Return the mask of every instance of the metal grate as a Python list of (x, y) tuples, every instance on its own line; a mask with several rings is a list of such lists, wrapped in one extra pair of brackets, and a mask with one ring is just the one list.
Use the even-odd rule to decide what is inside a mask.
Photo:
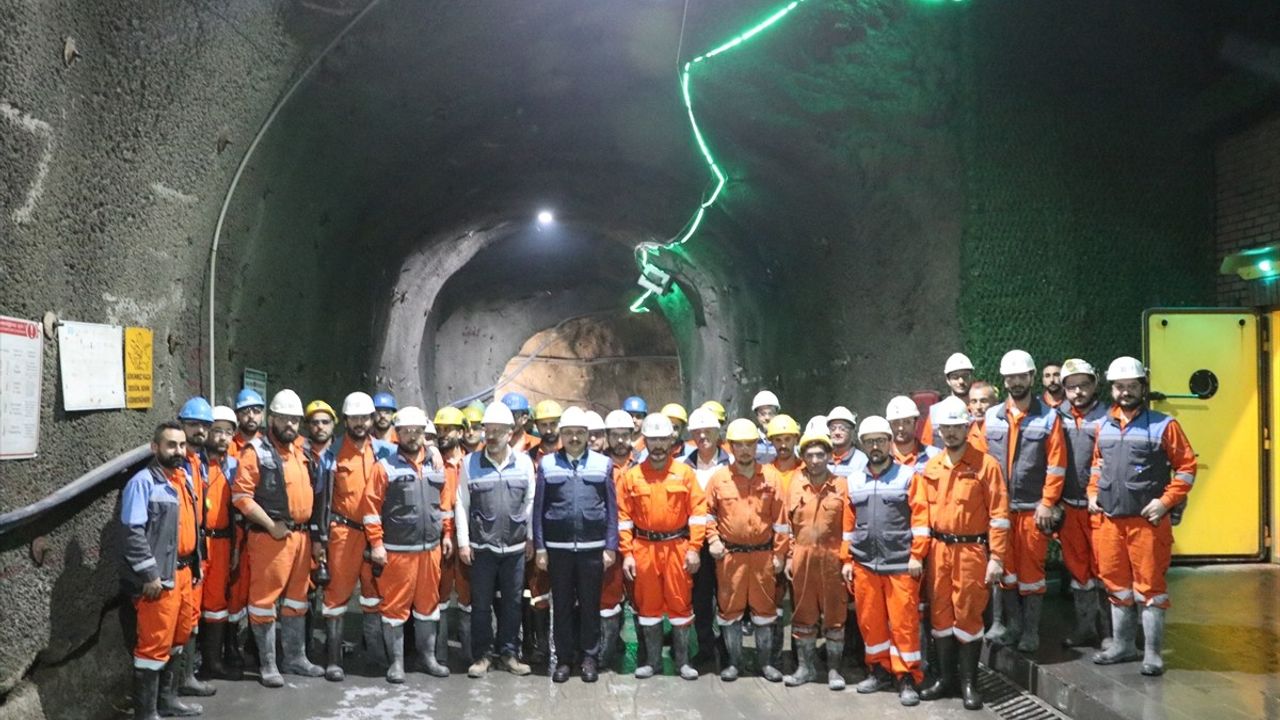
[(982, 665), (979, 670), (979, 685), (986, 707), (1005, 720), (1070, 720), (1069, 717), (1037, 697), (1023, 691), (1004, 676)]

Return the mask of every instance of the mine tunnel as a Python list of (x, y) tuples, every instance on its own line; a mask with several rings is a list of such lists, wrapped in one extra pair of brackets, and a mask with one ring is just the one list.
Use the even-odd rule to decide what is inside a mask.
[[(1181, 709), (1151, 684), (1113, 706), (1096, 699), (1112, 682), (1146, 682), (1138, 674), (1048, 679), (1054, 663), (1089, 661), (1046, 636), (1040, 657), (983, 655), (987, 694), (1035, 704), (1049, 717), (1135, 717), (1153, 705), (1169, 717), (1260, 717), (1275, 712), (1274, 617), (1274, 487), (1268, 437), (1275, 401), (1269, 338), (1280, 249), (1280, 6), (1268, 0), (1018, 2), (1014, 0), (242, 0), (129, 3), (0, 2), (0, 317), (0, 669), (0, 718), (122, 717), (130, 705), (131, 598), (121, 590), (121, 487), (148, 459), (153, 429), (194, 395), (228, 406), (249, 382), (337, 405), (351, 391), (387, 392), (430, 413), (516, 393), (607, 413), (632, 394), (692, 409), (715, 399), (734, 417), (754, 418), (752, 398), (767, 388), (801, 424), (838, 406), (876, 416), (893, 395), (945, 397), (944, 361), (958, 351), (973, 359), (973, 375), (1000, 385), (1000, 357), (1017, 347), (1043, 364), (1084, 357), (1100, 369), (1122, 355), (1147, 363), (1157, 408), (1186, 423), (1202, 477), (1175, 538), (1169, 668), (1165, 687), (1234, 668), (1230, 703), (1208, 692)], [(620, 674), (605, 695), (546, 696), (547, 678), (482, 686), (500, 704), (483, 710), (459, 671), (447, 683), (388, 695), (378, 674), (338, 684), (296, 679), (273, 695), (250, 681), (219, 684), (204, 716), (356, 717), (360, 712), (529, 717), (600, 710), (636, 718), (631, 678)], [(704, 678), (646, 698), (660, 714), (683, 717), (826, 712), (830, 699)], [(119, 346), (66, 343), (85, 322), (108, 338), (146, 338), (145, 373), (123, 382)], [(104, 377), (131, 397), (83, 399), (68, 383), (100, 387)], [(1050, 557), (1052, 594), (1069, 598), (1060, 563)], [(1226, 562), (1241, 570), (1233, 582), (1205, 573)], [(960, 717), (959, 701), (920, 712)]]

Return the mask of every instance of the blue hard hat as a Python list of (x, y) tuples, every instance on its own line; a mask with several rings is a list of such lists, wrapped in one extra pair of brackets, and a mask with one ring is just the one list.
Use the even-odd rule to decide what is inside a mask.
[(636, 396), (630, 396), (623, 401), (622, 409), (627, 412), (633, 414), (648, 414), (646, 401), (642, 397)]
[(396, 401), (392, 394), (384, 391), (378, 393), (373, 396), (373, 402), (375, 409), (384, 410), (399, 410)]
[(213, 414), (211, 404), (203, 397), (197, 396), (189, 399), (184, 403), (179, 412), (177, 417), (181, 420), (190, 420), (211, 423), (213, 422)]
[(248, 388), (244, 388), (237, 394), (235, 407), (238, 410), (254, 406), (265, 407), (266, 404), (262, 396), (255, 390)]
[(502, 397), (501, 402), (509, 408), (513, 413), (518, 411), (529, 412), (530, 406), (527, 398), (519, 393), (513, 392), (508, 392)]

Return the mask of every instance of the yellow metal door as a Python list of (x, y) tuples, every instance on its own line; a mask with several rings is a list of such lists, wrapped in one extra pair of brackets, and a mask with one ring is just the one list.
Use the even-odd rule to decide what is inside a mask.
[(1160, 309), (1145, 312), (1144, 343), (1153, 393), (1163, 393), (1168, 399), (1152, 401), (1153, 408), (1177, 418), (1198, 456), (1197, 478), (1180, 525), (1175, 528), (1174, 556), (1183, 559), (1251, 559), (1264, 557), (1264, 494), (1260, 367), (1259, 319), (1250, 310)]

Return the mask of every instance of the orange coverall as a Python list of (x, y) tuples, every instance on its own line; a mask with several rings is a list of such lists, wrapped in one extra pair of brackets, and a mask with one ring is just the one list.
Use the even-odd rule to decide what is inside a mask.
[[(622, 611), (622, 603), (628, 592), (621, 566), (620, 560), (604, 570), (600, 608), (600, 617), (612, 617)], [(633, 467), (629, 454), (625, 461), (620, 463), (615, 456), (609, 455), (613, 463), (613, 478), (615, 485), (615, 495), (620, 501), (625, 474)]]
[[(455, 551), (449, 558), (442, 558), (439, 597), (446, 606), (456, 589), (458, 607), (464, 612), (471, 612), (471, 598), (468, 566), (458, 560), (458, 555)], [(445, 485), (443, 492), (450, 500), (451, 508), (456, 496), (461, 464), (466, 454), (460, 447), (456, 447), (444, 460)], [(449, 531), (451, 537), (453, 526), (450, 522)]]
[(364, 527), (352, 527), (338, 517), (344, 518), (351, 523), (361, 525), (369, 520), (362, 512), (362, 502), (369, 482), (378, 463), (375, 458), (373, 441), (368, 437), (358, 443), (348, 436), (341, 441), (335, 460), (332, 482), (333, 486), (330, 503), (329, 540), (326, 552), (331, 581), (324, 589), (323, 615), (327, 617), (340, 616), (344, 614), (358, 578), (360, 585), (360, 604), (362, 612), (366, 614), (378, 612), (380, 601), (378, 582), (372, 575), (372, 564), (364, 558), (367, 542)]
[[(686, 552), (699, 553), (705, 539), (707, 518), (705, 497), (693, 470), (683, 463), (669, 459), (663, 468), (655, 468), (649, 459), (626, 472), (618, 495), (619, 517), (619, 548), (624, 558), (634, 558), (636, 565), (633, 600), (640, 623), (646, 626), (659, 624), (665, 614), (673, 626), (684, 626), (692, 622), (692, 578), (685, 570)], [(647, 539), (641, 535), (645, 533), (681, 533), (666, 540)]]
[(707, 485), (707, 544), (724, 543), (727, 553), (716, 562), (718, 622), (723, 625), (739, 622), (749, 607), (754, 625), (769, 625), (777, 619), (775, 559), (781, 564), (785, 557), (790, 529), (786, 519), (784, 500), (776, 483), (767, 477), (761, 466), (757, 465), (755, 474), (749, 477), (738, 474), (733, 466), (722, 467), (713, 474)]
[[(232, 583), (232, 563), (233, 545), (243, 546), (245, 530), (236, 522), (231, 501), (231, 481), (224, 473), (222, 463), (212, 459), (207, 466), (208, 481), (205, 493), (205, 519), (208, 554), (208, 561), (203, 582), (204, 589), (201, 598), (202, 619), (208, 623), (238, 621), (243, 615), (248, 593), (248, 577), (241, 566)], [(227, 463), (235, 463), (232, 458)]]
[(790, 485), (786, 507), (791, 539), (788, 549), (788, 557), (791, 564), (793, 605), (792, 628), (793, 638), (808, 639), (817, 636), (819, 619), (826, 638), (839, 641), (843, 639), (843, 629), (848, 612), (848, 592), (841, 576), (841, 548), (844, 532), (852, 532), (852, 527), (844, 527), (845, 509), (848, 503), (847, 483), (843, 477), (828, 472), (815, 487), (812, 479), (803, 474)]
[[(134, 649), (134, 668), (161, 670), (170, 658), (172, 649), (181, 649), (191, 637), (199, 610), (193, 592), (193, 575), (190, 567), (175, 568), (173, 588), (164, 588), (156, 599), (149, 600), (140, 595), (133, 600), (137, 616), (137, 637)], [(176, 491), (179, 505), (177, 555), (181, 557), (196, 553), (197, 502), (188, 489), (188, 476), (182, 468), (172, 470), (164, 470), (164, 474)]]
[[(272, 443), (280, 457), (290, 519), (298, 527), (281, 540), (276, 540), (260, 526), (254, 525), (249, 532), (248, 551), (250, 566), (249, 613), (251, 624), (273, 623), (276, 618), (276, 602), (282, 598), (282, 615), (287, 616), (304, 616), (308, 609), (307, 596), (310, 580), (311, 550), (306, 525), (311, 515), (313, 499), (311, 483), (303, 451), (293, 443), (281, 445), (272, 440), (263, 440)], [(233, 504), (246, 516), (259, 507), (253, 497), (260, 479), (260, 470), (256, 452), (252, 446), (247, 446), (240, 456), (240, 462), (233, 488)]]

